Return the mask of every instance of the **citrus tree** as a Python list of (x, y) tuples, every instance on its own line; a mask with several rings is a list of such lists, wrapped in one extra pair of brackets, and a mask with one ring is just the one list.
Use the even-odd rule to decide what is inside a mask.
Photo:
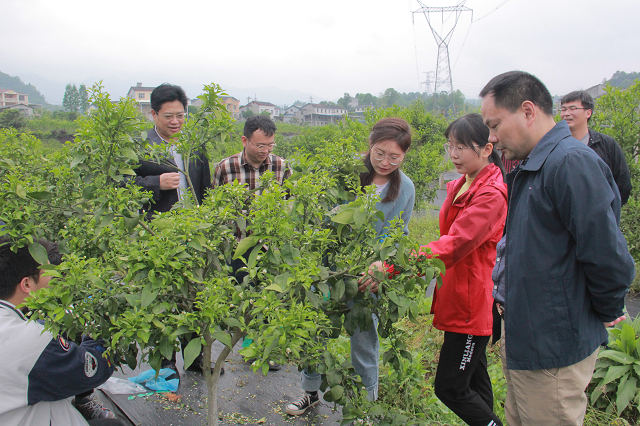
[[(257, 358), (253, 368), (268, 371), (268, 361), (293, 362), (322, 374), (326, 400), (342, 405), (344, 422), (368, 416), (381, 424), (406, 424), (407, 418), (363, 399), (361, 382), (349, 362), (338, 365), (326, 348), (326, 340), (372, 326), (371, 314), (379, 315), (379, 333), (393, 342), (382, 359), (396, 365), (402, 357), (411, 357), (393, 325), (403, 317), (415, 318), (428, 281), (417, 277), (445, 271), (441, 261), (410, 255), (416, 246), (402, 234), (402, 224), (396, 224), (381, 242), (373, 227), (382, 214), (374, 209), (378, 198), (373, 191), (361, 191), (358, 176), (363, 167), (355, 148), (356, 137), (335, 141), (313, 155), (302, 155), (290, 161), (294, 174), (280, 187), (268, 173), (254, 192), (236, 183), (212, 189), (200, 206), (194, 196), (188, 196), (171, 210), (147, 222), (141, 210), (151, 196), (129, 181), (140, 158), (165, 163), (170, 146), (149, 146), (141, 133), (146, 124), (140, 118), (133, 100), (123, 99), (115, 105), (98, 84), (92, 89), (92, 102), (99, 107), (91, 116), (81, 118), (76, 141), (48, 158), (39, 155), (38, 141), (29, 136), (3, 131), (0, 167), (0, 219), (7, 223), (0, 233), (10, 235), (15, 246), (28, 245), (33, 256), (55, 277), (50, 286), (27, 301), (33, 319), (42, 319), (52, 333), (87, 334), (107, 341), (107, 355), (134, 368), (139, 362), (148, 362), (155, 370), (179, 348), (179, 337), (190, 337), (184, 352), (186, 368), (200, 352), (204, 351), (204, 374), (208, 390), (208, 424), (217, 425), (217, 394), (220, 369), (237, 342), (246, 335), (255, 343), (241, 352), (248, 358)], [(174, 143), (186, 162), (196, 151), (207, 152), (207, 144), (225, 142), (232, 122), (219, 98), (223, 91), (216, 85), (205, 86), (203, 105), (190, 119)], [(393, 263), (400, 272), (390, 277), (380, 273), (378, 299), (358, 291), (357, 280), (378, 259)], [(54, 268), (47, 265), (46, 253), (36, 240), (40, 237), (60, 241), (66, 261)], [(245, 266), (249, 276), (240, 283), (230, 276), (229, 262), (250, 250)], [(225, 348), (215, 358), (210, 348), (217, 339)], [(239, 245), (234, 236), (238, 228), (250, 233)]]

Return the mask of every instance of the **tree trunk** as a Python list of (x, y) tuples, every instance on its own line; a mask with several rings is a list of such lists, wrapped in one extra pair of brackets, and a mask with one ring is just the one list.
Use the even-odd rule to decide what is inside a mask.
[[(212, 336), (209, 330), (204, 332), (205, 345), (203, 349), (203, 373), (207, 387), (207, 408), (208, 426), (218, 426), (219, 422), (218, 411), (218, 400), (217, 398), (220, 372), (226, 359), (231, 352), (232, 349), (226, 346), (217, 358), (213, 372), (210, 367), (212, 359), (212, 353), (211, 346), (215, 340)], [(235, 328), (232, 337), (232, 348), (242, 338), (247, 334)]]

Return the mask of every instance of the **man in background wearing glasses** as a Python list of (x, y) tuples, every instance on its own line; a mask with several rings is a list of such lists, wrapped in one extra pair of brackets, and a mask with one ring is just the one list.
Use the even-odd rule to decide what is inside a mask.
[[(274, 141), (276, 129), (275, 123), (268, 117), (263, 115), (256, 115), (248, 118), (245, 123), (242, 138), (243, 150), (239, 153), (233, 155), (220, 161), (215, 170), (213, 181), (214, 187), (231, 183), (237, 180), (241, 184), (246, 184), (247, 189), (251, 191), (255, 190), (262, 175), (268, 171), (272, 172), (276, 180), (281, 184), (291, 175), (291, 171), (287, 166), (285, 160), (271, 152), (277, 146)], [(245, 266), (245, 262), (252, 250), (248, 249), (243, 258), (234, 259), (231, 264), (233, 275), (238, 282), (242, 282), (249, 273), (239, 270)], [(281, 368), (279, 364), (271, 361), (269, 369), (275, 371)], [(244, 237), (245, 233), (239, 230), (236, 235), (239, 241)], [(246, 339), (242, 346), (250, 345), (250, 340)]]
[(591, 95), (584, 91), (574, 91), (564, 96), (561, 100), (561, 118), (567, 122), (573, 137), (593, 149), (604, 162), (609, 166), (620, 193), (622, 206), (627, 202), (632, 188), (629, 169), (621, 148), (614, 138), (588, 128), (588, 123), (593, 113), (594, 101)]
[(243, 136), (241, 138), (243, 146), (243, 151), (220, 161), (214, 173), (213, 186), (218, 186), (230, 183), (237, 179), (239, 183), (246, 184), (249, 190), (256, 189), (259, 178), (267, 171), (273, 172), (277, 181), (281, 184), (290, 176), (291, 172), (282, 158), (271, 153), (276, 146), (274, 141), (276, 129), (274, 122), (268, 117), (263, 115), (256, 115), (248, 118), (244, 126)]
[[(174, 168), (150, 161), (140, 161), (140, 167), (135, 169), (136, 175), (135, 180), (136, 184), (153, 193), (153, 203), (145, 207), (148, 219), (158, 212), (166, 212), (189, 191), (187, 180), (183, 172), (177, 172)], [(187, 97), (183, 89), (179, 86), (164, 83), (154, 89), (151, 95), (151, 102), (152, 114), (155, 124), (154, 128), (148, 132), (147, 138), (151, 144), (160, 144), (164, 142), (170, 142), (177, 137), (185, 121), (185, 111), (187, 107)], [(209, 163), (204, 153), (197, 151), (190, 161), (189, 168), (189, 175), (196, 194), (198, 203), (202, 203), (206, 190), (211, 187), (211, 176)], [(181, 154), (177, 153), (172, 145), (170, 162), (183, 171), (185, 169)]]

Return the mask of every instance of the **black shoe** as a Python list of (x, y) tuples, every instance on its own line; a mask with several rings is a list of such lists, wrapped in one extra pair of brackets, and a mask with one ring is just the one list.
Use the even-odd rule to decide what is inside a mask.
[(297, 416), (304, 414), (307, 410), (319, 403), (319, 397), (317, 392), (312, 393), (308, 392), (304, 392), (302, 396), (297, 400), (289, 404), (285, 408), (285, 412), (290, 415)]
[(281, 365), (273, 361), (269, 361), (269, 371), (279, 371), (282, 367)]

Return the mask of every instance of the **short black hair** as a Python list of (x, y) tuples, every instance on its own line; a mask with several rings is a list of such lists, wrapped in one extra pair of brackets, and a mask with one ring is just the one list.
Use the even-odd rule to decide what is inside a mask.
[(588, 92), (580, 90), (581, 91), (574, 91), (569, 93), (562, 97), (561, 101), (561, 105), (569, 102), (580, 101), (583, 107), (583, 108), (591, 110), (593, 113), (594, 107), (594, 101), (592, 96)]
[(265, 135), (269, 137), (275, 134), (276, 130), (275, 124), (270, 118), (265, 115), (255, 115), (248, 118), (245, 123), (244, 128), (243, 134), (245, 137), (250, 139), (255, 131), (259, 129), (262, 130)]
[[(10, 298), (15, 294), (18, 284), (26, 277), (31, 277), (34, 281), (38, 282), (40, 274), (40, 265), (31, 255), (27, 246), (19, 248), (15, 252), (11, 250), (12, 240), (5, 236), (0, 238), (0, 299), (6, 300)], [(41, 238), (38, 242), (47, 250), (49, 257), (55, 256), (55, 253), (58, 253), (57, 246)]]
[(187, 108), (188, 99), (185, 92), (180, 86), (163, 83), (152, 91), (150, 100), (152, 109), (156, 112), (159, 112), (163, 104), (167, 102), (180, 101), (185, 109)]
[(504, 108), (513, 113), (517, 111), (525, 101), (529, 101), (538, 107), (547, 115), (553, 116), (553, 101), (550, 93), (544, 84), (536, 77), (526, 72), (520, 71), (511, 71), (499, 75), (490, 80), (478, 95), (483, 98), (489, 95), (493, 96), (496, 107)]

